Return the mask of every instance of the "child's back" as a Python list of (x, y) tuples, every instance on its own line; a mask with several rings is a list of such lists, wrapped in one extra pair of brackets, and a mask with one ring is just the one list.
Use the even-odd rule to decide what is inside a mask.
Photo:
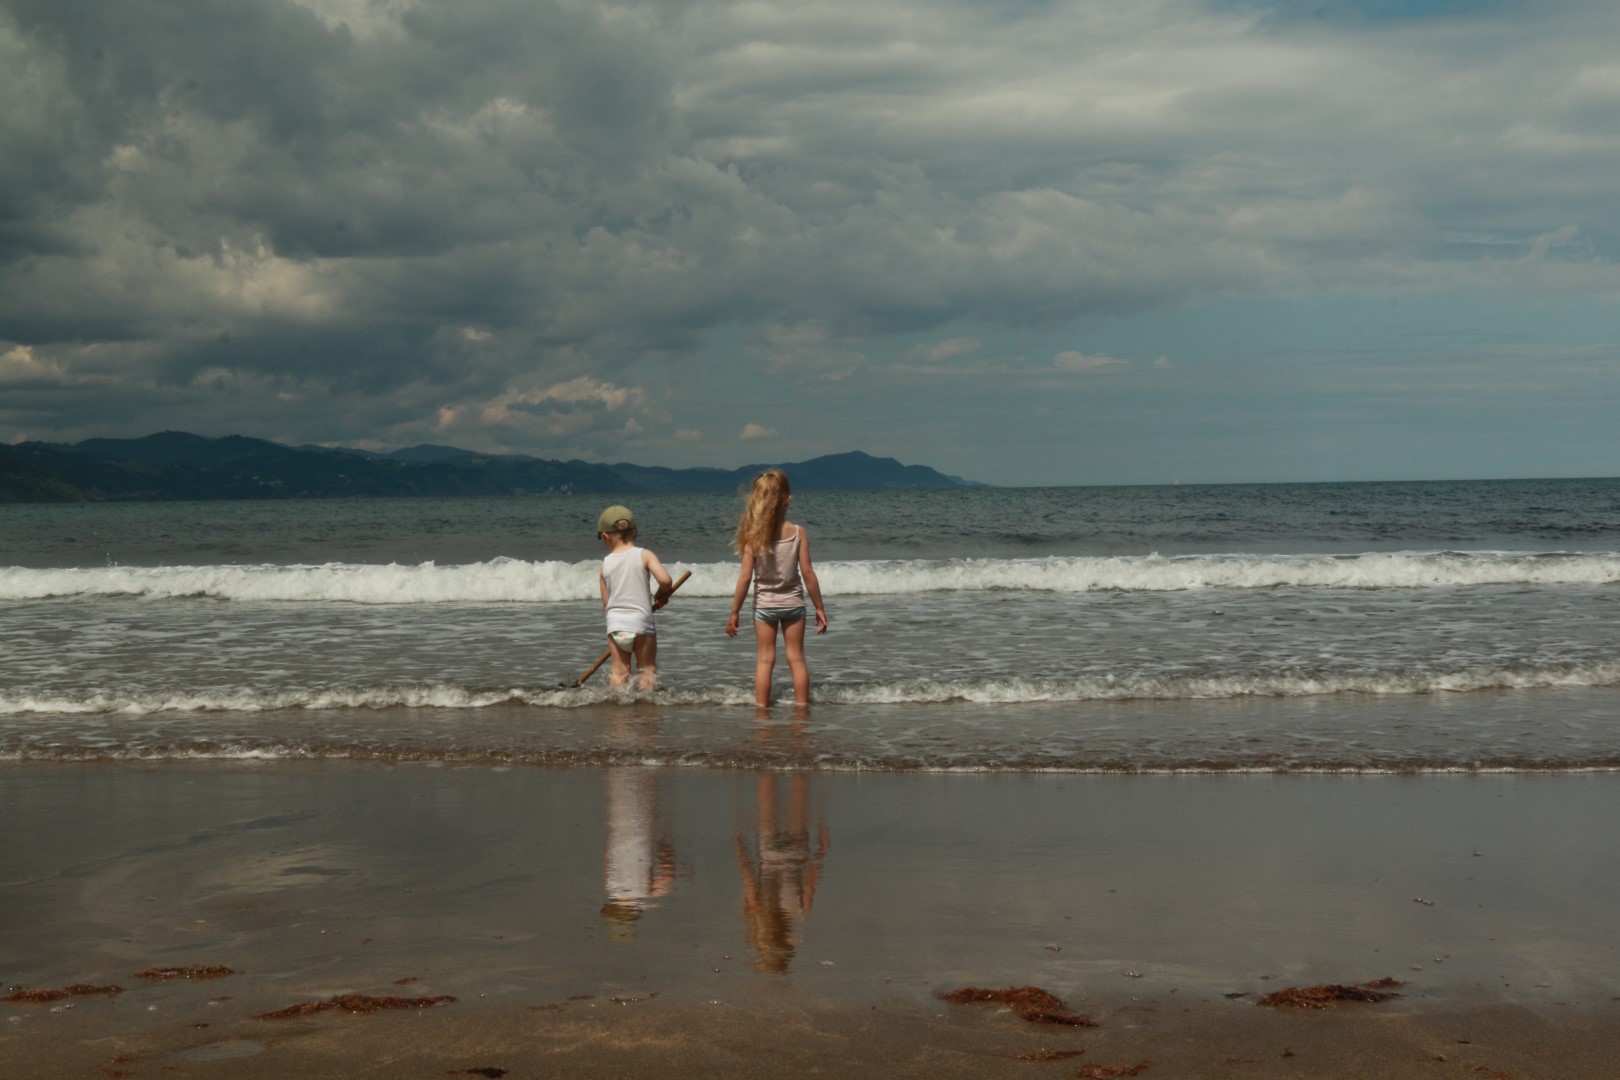
[(608, 633), (655, 634), (651, 589), (648, 583), (649, 574), (644, 562), (644, 549), (628, 543), (617, 550), (611, 551), (604, 557), (601, 572), (608, 591), (605, 610)]
[(799, 527), (784, 519), (778, 536), (767, 551), (756, 555), (753, 571), (755, 608), (803, 608), (805, 604), (805, 592), (799, 565), (802, 532)]

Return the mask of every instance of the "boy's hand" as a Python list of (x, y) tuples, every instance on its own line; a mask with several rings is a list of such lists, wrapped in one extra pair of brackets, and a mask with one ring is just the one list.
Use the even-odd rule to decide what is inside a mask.
[(660, 609), (668, 603), (672, 593), (673, 589), (661, 586), (657, 591), (652, 600), (652, 607), (655, 611)]

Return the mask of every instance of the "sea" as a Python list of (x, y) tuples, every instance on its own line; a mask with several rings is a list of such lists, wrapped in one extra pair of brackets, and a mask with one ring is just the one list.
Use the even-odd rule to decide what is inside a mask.
[[(31, 505), (0, 506), (0, 761), (344, 760), (558, 766), (637, 764), (709, 769), (1122, 773), (1283, 773), (1572, 772), (1620, 770), (1620, 478), (1499, 481), (959, 489), (798, 493), (791, 516), (805, 527), (831, 619), (828, 633), (807, 640), (814, 703), (800, 708), (779, 662), (777, 707), (753, 707), (753, 640), (723, 633), (739, 566), (729, 544), (742, 500), (734, 494)], [(688, 581), (658, 618), (660, 689), (636, 692), (608, 687), (605, 669), (574, 685), (605, 649), (597, 582), (596, 514), (614, 500), (634, 508), (644, 544)]]

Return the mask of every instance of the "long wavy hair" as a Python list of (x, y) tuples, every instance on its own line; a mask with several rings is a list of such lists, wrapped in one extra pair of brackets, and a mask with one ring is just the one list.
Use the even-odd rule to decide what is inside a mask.
[(733, 549), (739, 554), (764, 555), (772, 549), (778, 529), (785, 518), (788, 498), (791, 493), (788, 477), (781, 469), (771, 468), (765, 470), (754, 479), (733, 540)]

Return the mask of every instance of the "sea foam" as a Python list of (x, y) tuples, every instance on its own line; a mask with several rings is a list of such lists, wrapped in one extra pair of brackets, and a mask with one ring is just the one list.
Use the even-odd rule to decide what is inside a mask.
[[(1338, 694), (1401, 695), (1620, 686), (1620, 660), (1603, 662), (1473, 666), (1447, 671), (1293, 671), (1216, 675), (1132, 673), (1070, 677), (991, 676), (818, 684), (816, 700), (827, 705), (974, 703), (987, 706), (1051, 702), (1215, 700), (1264, 697), (1295, 698)], [(640, 699), (670, 706), (749, 704), (753, 700), (750, 688), (740, 683), (666, 688), (649, 695), (599, 686), (585, 688), (531, 687), (490, 688), (433, 683), (272, 690), (229, 688), (142, 692), (38, 693), (0, 692), (0, 716), (34, 714), (148, 714), (186, 712), (310, 711), (407, 708), (478, 709), (501, 705), (567, 709)]]
[[(1221, 555), (918, 560), (829, 561), (817, 566), (823, 589), (827, 595), (898, 594), (1008, 590), (1063, 593), (1300, 587), (1326, 589), (1426, 589), (1494, 585), (1608, 585), (1620, 582), (1620, 553), (1442, 552), (1349, 555)], [(596, 599), (598, 562), (529, 561), (500, 558), (472, 564), (365, 564), (112, 567), (58, 569), (0, 568), (0, 600), (121, 596), (160, 598), (202, 597), (238, 601), (333, 602), (368, 604), (562, 602)], [(671, 572), (693, 571), (683, 596), (729, 597), (738, 574), (735, 563), (676, 563)]]

